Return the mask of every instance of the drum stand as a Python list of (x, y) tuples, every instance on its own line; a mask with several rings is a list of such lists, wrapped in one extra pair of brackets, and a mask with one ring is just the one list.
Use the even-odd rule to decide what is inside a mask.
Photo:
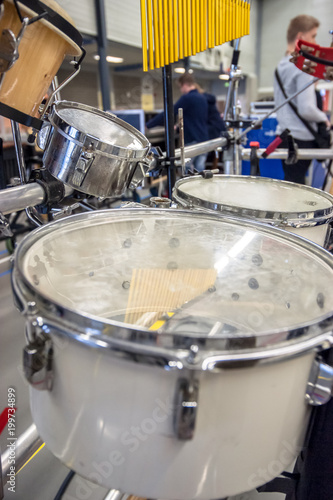
[(175, 162), (175, 145), (174, 122), (173, 94), (172, 91), (172, 68), (170, 64), (167, 65), (162, 68), (163, 90), (164, 109), (165, 131), (166, 153), (167, 164), (168, 194), (171, 199), (171, 193), (176, 181)]

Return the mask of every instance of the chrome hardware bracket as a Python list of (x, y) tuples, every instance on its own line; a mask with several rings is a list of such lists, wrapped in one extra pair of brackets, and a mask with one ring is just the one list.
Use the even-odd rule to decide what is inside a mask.
[(332, 396), (333, 386), (333, 367), (330, 366), (323, 362), (319, 359), (315, 359), (311, 369), (310, 376), (307, 387), (306, 394), (305, 398), (308, 403), (313, 406), (319, 406), (324, 404), (328, 402)]
[(11, 230), (10, 225), (5, 216), (0, 212), (0, 235), (10, 237), (14, 236)]
[(23, 354), (23, 368), (26, 379), (36, 390), (51, 390), (53, 383), (53, 373), (52, 369), (53, 349), (51, 340), (39, 327), (36, 317), (34, 320), (28, 320), (26, 325), (27, 333), (27, 337), (30, 339), (28, 344), (24, 347)]
[(75, 167), (75, 171), (72, 180), (73, 184), (77, 186), (81, 186), (86, 176), (88, 171), (93, 163), (95, 158), (95, 155), (87, 150), (81, 152), (81, 154)]
[(199, 382), (196, 380), (188, 380), (181, 377), (178, 382), (176, 393), (174, 423), (174, 427), (177, 438), (181, 440), (188, 440), (192, 439), (194, 435), (197, 412), (198, 402)]
[(40, 107), (40, 118), (43, 122), (44, 121), (48, 112), (48, 108), (50, 108), (52, 104), (54, 99), (59, 92), (80, 72), (81, 67), (79, 63), (75, 63), (75, 68), (73, 72), (56, 88), (53, 91), (44, 105)]

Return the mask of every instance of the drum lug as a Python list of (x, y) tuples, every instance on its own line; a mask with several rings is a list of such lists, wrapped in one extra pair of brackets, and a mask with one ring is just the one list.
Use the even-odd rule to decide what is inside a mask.
[(332, 395), (333, 385), (333, 367), (330, 366), (323, 362), (319, 359), (315, 359), (311, 369), (310, 376), (307, 387), (306, 396), (305, 396), (307, 401), (310, 405), (317, 406), (323, 405), (329, 401)]
[(194, 434), (197, 412), (198, 402), (199, 382), (196, 380), (189, 380), (182, 378), (178, 382), (176, 393), (175, 415), (174, 422), (174, 427), (177, 438), (181, 440), (189, 440), (193, 438)]
[(84, 148), (81, 154), (75, 167), (75, 171), (72, 180), (73, 184), (77, 186), (81, 186), (89, 169), (94, 161), (95, 157), (91, 150)]
[(35, 330), (34, 338), (30, 337), (31, 339), (28, 344), (24, 347), (23, 354), (23, 366), (24, 374), (28, 382), (37, 390), (51, 390), (53, 381), (52, 361), (53, 357), (53, 351), (52, 342), (50, 338), (42, 332), (37, 334), (35, 323), (29, 321), (27, 327), (31, 336), (31, 330)]

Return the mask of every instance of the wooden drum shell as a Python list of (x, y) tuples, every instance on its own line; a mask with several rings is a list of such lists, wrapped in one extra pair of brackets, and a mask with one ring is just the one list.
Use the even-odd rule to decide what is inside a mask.
[[(0, 102), (28, 115), (36, 116), (39, 107), (66, 55), (70, 54), (80, 55), (80, 49), (63, 34), (48, 22), (42, 19), (27, 26), (18, 48), (19, 58), (5, 75), (0, 90)], [(13, 4), (5, 0), (5, 7), (3, 15), (0, 20), (0, 30), (9, 29), (17, 36), (21, 27), (21, 22)], [(19, 5), (24, 16), (33, 17), (35, 13)]]

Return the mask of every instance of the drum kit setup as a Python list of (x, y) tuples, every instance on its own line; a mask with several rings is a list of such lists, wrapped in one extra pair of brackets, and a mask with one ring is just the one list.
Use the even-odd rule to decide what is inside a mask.
[[(273, 179), (239, 175), (240, 161), (251, 153), (241, 146), (242, 124), (236, 104), (239, 75), (236, 62), (232, 70), (230, 90), (232, 131), (229, 136), (175, 150), (174, 166), (183, 166), (187, 159), (206, 151), (224, 148), (227, 176), (210, 172), (182, 177), (173, 185), (171, 208), (126, 207), (118, 209), (91, 210), (72, 215), (63, 210), (62, 218), (45, 224), (36, 207), (50, 210), (74, 191), (101, 198), (116, 197), (168, 163), (167, 155), (156, 155), (145, 136), (113, 115), (82, 104), (57, 100), (57, 92), (79, 71), (82, 60), (82, 40), (66, 14), (51, 1), (1, 1), (1, 60), (0, 113), (11, 119), (22, 185), (0, 191), (1, 229), (6, 236), (12, 232), (5, 215), (23, 209), (37, 227), (16, 246), (11, 282), (16, 305), (26, 320), (26, 345), (23, 358), (25, 376), (29, 383), (32, 416), (36, 426), (17, 444), (17, 458), (32, 453), (41, 439), (58, 459), (78, 474), (105, 487), (145, 497), (178, 500), (223, 498), (255, 489), (282, 473), (296, 458), (303, 445), (313, 407), (329, 402), (333, 386), (333, 367), (322, 360), (333, 344), (333, 257), (327, 250), (333, 216), (333, 197), (324, 191)], [(44, 150), (43, 168), (27, 183), (18, 122), (36, 128), (38, 145)], [(46, 104), (41, 103), (65, 55), (76, 56), (74, 73), (52, 92)], [(9, 458), (2, 454), (2, 480), (5, 485)], [(298, 152), (316, 159), (318, 150)], [(289, 151), (283, 150), (276, 154), (286, 158)]]

